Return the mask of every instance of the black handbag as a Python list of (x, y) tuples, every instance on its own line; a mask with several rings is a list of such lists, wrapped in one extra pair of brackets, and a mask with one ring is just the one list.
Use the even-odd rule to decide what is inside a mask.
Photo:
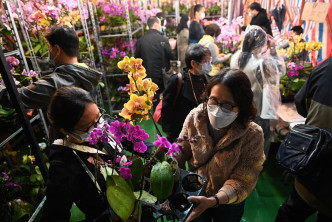
[(304, 178), (309, 178), (314, 179), (320, 176), (321, 172), (325, 172), (328, 167), (332, 162), (332, 135), (329, 131), (325, 130), (309, 125), (301, 124), (294, 126), (291, 130), (286, 136), (284, 140), (281, 144), (277, 153), (276, 159), (282, 166), (288, 169), (296, 176)]

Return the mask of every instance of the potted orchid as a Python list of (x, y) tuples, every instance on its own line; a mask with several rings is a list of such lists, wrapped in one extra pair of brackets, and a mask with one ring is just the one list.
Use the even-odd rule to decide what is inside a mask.
[[(158, 86), (146, 77), (146, 72), (141, 59), (126, 57), (118, 63), (118, 67), (128, 73), (129, 83), (127, 87), (130, 98), (128, 102), (125, 103), (120, 115), (123, 119), (121, 122), (119, 118), (109, 124), (106, 120), (104, 124), (92, 130), (89, 139), (90, 144), (97, 146), (102, 142), (113, 142), (114, 146), (114, 151), (113, 160), (105, 164), (101, 167), (105, 173), (107, 182), (107, 198), (111, 207), (120, 218), (125, 221), (139, 221), (142, 201), (150, 204), (154, 204), (167, 198), (172, 194), (174, 185), (178, 176), (178, 166), (174, 158), (181, 148), (175, 143), (171, 144), (166, 138), (159, 135), (154, 143), (154, 150), (148, 150), (145, 141), (150, 137), (147, 133), (137, 125), (140, 121), (149, 119), (151, 115), (152, 102)], [(123, 152), (130, 153), (132, 155), (123, 155)], [(151, 187), (151, 189), (143, 189), (147, 187)]]
[(311, 63), (303, 62), (289, 62), (287, 65), (287, 73), (282, 76), (281, 77), (280, 82), (280, 86), (281, 94), (283, 102), (293, 101), (294, 96), (302, 87), (306, 81), (310, 74), (310, 72), (313, 68), (312, 64)]
[(217, 37), (217, 41), (216, 42), (220, 49), (220, 53), (227, 54), (231, 53), (232, 54), (236, 52), (240, 46), (242, 38), (242, 33), (239, 33), (239, 29), (243, 24), (244, 18), (241, 16), (234, 19), (233, 19), (231, 24), (229, 24), (228, 20), (224, 18), (221, 17), (220, 19), (212, 21), (212, 23), (218, 24), (221, 30), (221, 34)]

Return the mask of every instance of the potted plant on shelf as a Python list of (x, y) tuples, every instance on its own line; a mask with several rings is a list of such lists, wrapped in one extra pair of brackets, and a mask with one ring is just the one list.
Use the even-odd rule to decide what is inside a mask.
[[(300, 35), (292, 36), (292, 39), (289, 43), (289, 47), (286, 53), (286, 57), (288, 61), (287, 66), (287, 71), (281, 78), (280, 83), (281, 97), (283, 102), (289, 102), (294, 100), (295, 95), (302, 87), (304, 85), (310, 74), (310, 72), (313, 68), (312, 62), (304, 62), (307, 58), (307, 54), (314, 51), (320, 50), (323, 45), (323, 43), (315, 41), (307, 42), (302, 41), (302, 34)], [(284, 49), (278, 50), (278, 54), (285, 54)]]
[[(118, 63), (118, 67), (128, 73), (129, 83), (126, 88), (129, 95), (129, 101), (125, 103), (120, 115), (124, 120), (117, 119), (112, 123), (105, 122), (103, 126), (99, 126), (91, 131), (89, 139), (90, 144), (98, 146), (102, 142), (108, 142), (113, 141), (115, 154), (113, 160), (106, 165), (100, 167), (105, 174), (107, 182), (107, 198), (112, 209), (123, 221), (140, 221), (142, 204), (156, 207), (156, 209), (161, 209), (160, 203), (165, 204), (169, 198), (174, 195), (176, 185), (180, 177), (180, 173), (177, 162), (174, 158), (181, 149), (176, 143), (171, 144), (165, 137), (158, 135), (153, 147), (152, 153), (148, 148), (144, 142), (148, 139), (149, 135), (137, 125), (140, 121), (149, 119), (151, 115), (152, 102), (158, 86), (146, 77), (145, 69), (142, 65), (142, 60), (133, 58), (126, 57)], [(125, 150), (129, 155), (119, 155)], [(188, 214), (189, 210), (184, 213)]]

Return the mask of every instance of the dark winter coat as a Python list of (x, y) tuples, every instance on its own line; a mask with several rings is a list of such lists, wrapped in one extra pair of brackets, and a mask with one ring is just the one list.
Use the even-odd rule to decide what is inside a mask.
[(205, 33), (202, 25), (196, 21), (192, 21), (190, 24), (189, 33), (189, 44), (194, 43), (198, 43), (201, 38), (202, 38)]
[[(191, 83), (189, 77), (189, 72), (185, 69), (182, 73), (183, 81), (180, 94), (174, 106), (173, 105), (175, 98), (177, 90), (178, 80), (178, 75), (172, 75), (166, 88), (163, 93), (163, 104), (161, 114), (162, 124), (162, 128), (164, 132), (171, 133), (170, 140), (173, 141), (178, 137), (181, 131), (184, 121), (186, 117), (192, 109), (196, 107), (201, 102), (201, 96), (203, 91), (195, 89), (196, 96), (199, 101), (199, 103), (196, 102), (193, 92)], [(194, 83), (202, 84), (199, 88), (203, 89), (208, 81), (206, 76), (198, 76), (190, 74), (192, 79)]]
[(138, 40), (136, 44), (136, 48), (135, 57), (143, 59), (143, 65), (146, 69), (147, 77), (152, 79), (158, 86), (162, 88), (163, 84), (162, 68), (166, 66), (166, 70), (170, 70), (170, 60), (173, 59), (173, 54), (168, 39), (163, 36), (158, 30), (152, 29), (147, 31), (147, 33)]
[[(86, 215), (86, 221), (92, 221), (110, 207), (105, 196), (100, 196), (95, 184), (84, 169), (71, 148), (53, 144), (50, 148), (51, 152), (49, 157), (50, 161), (49, 176), (47, 183), (46, 196), (47, 198), (43, 210), (41, 221), (45, 221), (49, 222), (54, 221), (70, 221), (70, 213), (73, 203)], [(86, 165), (91, 173), (95, 176), (95, 166), (87, 160), (93, 154), (75, 151)], [(97, 180), (102, 192), (106, 192), (106, 181), (98, 169), (97, 174)], [(96, 221), (109, 221), (106, 217)]]
[(270, 35), (273, 36), (270, 22), (267, 16), (266, 10), (265, 9), (261, 9), (261, 11), (254, 17), (252, 19), (250, 23), (250, 25), (255, 25), (259, 26), (264, 29), (265, 32)]
[[(56, 90), (62, 87), (69, 86), (75, 86), (83, 89), (91, 93), (96, 102), (96, 88), (102, 76), (102, 73), (96, 71), (82, 66), (78, 64), (64, 64), (55, 68), (54, 72), (51, 74), (43, 77), (37, 81), (26, 87), (22, 87), (18, 89), (19, 94), (22, 100), (23, 104), (25, 108), (36, 108), (47, 109), (47, 108), (52, 97)], [(0, 85), (0, 104), (7, 107), (11, 107), (12, 106), (8, 92), (6, 88)]]
[[(295, 97), (295, 102), (298, 113), (305, 117), (306, 117), (306, 124), (318, 127), (327, 130), (332, 130), (332, 98), (331, 100), (332, 91), (331, 87), (332, 81), (332, 55), (312, 71), (307, 81)], [(332, 217), (332, 189), (331, 191), (332, 184), (330, 176), (331, 170), (331, 164), (326, 164), (328, 174), (325, 178), (321, 178), (317, 181), (308, 180), (301, 178), (296, 181), (295, 186), (297, 192), (309, 205), (329, 216)], [(332, 156), (327, 158), (332, 159)]]

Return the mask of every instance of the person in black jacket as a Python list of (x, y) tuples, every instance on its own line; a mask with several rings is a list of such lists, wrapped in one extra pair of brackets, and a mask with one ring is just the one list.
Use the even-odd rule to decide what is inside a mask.
[(272, 36), (273, 36), (270, 22), (267, 16), (266, 10), (260, 7), (262, 6), (258, 3), (255, 2), (249, 5), (249, 16), (253, 18), (252, 19), (250, 23), (250, 25), (255, 25), (259, 26), (268, 34)]
[(198, 5), (192, 6), (192, 7), (190, 11), (190, 19), (189, 36), (189, 44), (198, 43), (205, 33), (203, 27), (200, 23), (205, 17), (205, 7), (199, 4)]
[[(49, 177), (47, 181), (46, 196), (46, 201), (43, 209), (41, 221), (45, 221), (49, 222), (56, 221), (70, 221), (70, 210), (74, 202), (86, 216), (85, 221), (112, 221), (110, 217), (111, 211), (105, 194), (106, 190), (106, 183), (105, 176), (101, 172), (102, 165), (97, 170), (95, 163), (98, 162), (104, 164), (110, 157), (103, 152), (89, 146), (87, 139), (91, 131), (97, 126), (102, 126), (103, 120), (101, 112), (87, 91), (76, 87), (63, 87), (56, 92), (50, 103), (48, 111), (48, 118), (53, 127), (61, 132), (65, 136), (61, 139), (56, 139), (50, 147), (50, 153), (49, 158), (50, 162), (49, 173)], [(96, 156), (97, 151), (99, 156), (97, 161)]]
[(163, 104), (161, 112), (162, 126), (163, 131), (167, 134), (168, 141), (174, 142), (178, 137), (180, 133), (186, 117), (190, 111), (204, 101), (201, 97), (208, 82), (208, 74), (211, 70), (211, 53), (207, 47), (197, 44), (191, 44), (188, 48), (185, 56), (186, 66), (183, 70), (182, 75), (183, 79), (182, 84), (181, 91), (176, 101), (174, 101), (176, 95), (178, 84), (178, 74), (172, 75), (164, 92), (163, 93)]
[[(293, 189), (291, 193), (279, 209), (275, 222), (302, 221), (306, 221), (308, 217), (314, 214), (318, 211), (317, 217), (317, 221), (332, 221), (332, 191), (331, 168), (330, 160), (332, 157), (331, 152), (328, 152), (324, 164), (325, 171), (322, 171), (316, 179), (296, 177)], [(306, 119), (305, 124), (321, 128), (321, 129), (330, 130), (332, 129), (332, 102), (331, 97), (332, 93), (331, 89), (332, 79), (332, 56), (331, 56), (312, 70), (308, 79), (304, 85), (296, 95), (294, 99), (298, 113), (307, 118)]]
[(148, 19), (147, 24), (149, 28), (146, 34), (139, 39), (136, 44), (136, 50), (135, 54), (136, 58), (140, 58), (143, 59), (143, 65), (146, 69), (147, 77), (152, 79), (152, 81), (158, 85), (159, 89), (155, 97), (158, 100), (153, 104), (158, 104), (159, 100), (159, 95), (164, 89), (163, 83), (162, 68), (166, 67), (166, 71), (170, 69), (170, 61), (173, 57), (172, 49), (167, 38), (164, 37), (161, 32), (161, 22), (159, 18), (155, 16), (153, 16)]

